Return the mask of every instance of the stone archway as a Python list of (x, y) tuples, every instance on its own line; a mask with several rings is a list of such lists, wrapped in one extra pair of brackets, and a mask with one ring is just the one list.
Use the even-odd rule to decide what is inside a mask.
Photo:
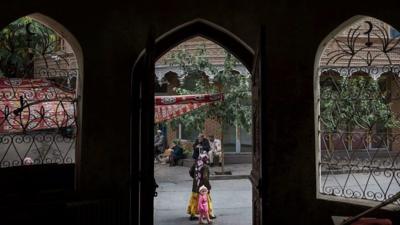
[[(16, 131), (23, 129), (25, 138), (15, 149), (20, 157), (31, 157), (30, 153), (40, 155), (33, 163), (42, 164), (52, 163), (63, 164), (79, 164), (80, 160), (81, 106), (81, 99), (83, 75), (83, 55), (80, 45), (73, 35), (63, 26), (54, 20), (40, 13), (34, 13), (19, 18), (9, 25), (10, 32), (19, 32), (20, 38), (24, 40), (28, 37), (25, 46), (23, 41), (19, 43), (21, 49), (28, 49), (31, 64), (17, 64), (24, 72), (14, 73), (4, 73), (2, 78), (11, 84), (11, 86), (2, 86), (2, 95), (11, 87), (13, 91), (9, 91), (9, 97), (2, 97), (2, 106), (6, 105), (10, 109), (15, 106), (15, 98), (19, 98), (24, 101), (19, 110), (26, 123), (32, 123), (31, 126), (7, 128), (10, 130), (2, 134), (10, 136), (16, 135)], [(55, 114), (50, 113), (54, 108), (41, 103), (48, 101), (48, 105), (65, 104), (65, 108), (62, 112), (57, 109)], [(73, 141), (43, 141), (43, 139), (65, 138), (65, 132), (69, 132), (68, 137)], [(60, 153), (52, 158), (46, 156), (53, 146)], [(64, 115), (71, 122), (56, 122), (58, 113)], [(57, 130), (52, 137), (41, 134), (33, 134), (29, 132), (50, 132), (50, 130)], [(32, 48), (30, 44), (32, 37), (46, 41), (36, 43)], [(17, 122), (15, 118), (9, 116), (4, 118), (3, 123), (12, 121)], [(3, 37), (5, 41), (18, 43), (16, 38), (9, 38)], [(39, 53), (37, 43), (42, 43), (41, 49), (49, 48)], [(34, 120), (41, 117), (40, 125), (35, 124)], [(38, 118), (35, 112), (40, 111), (39, 108), (43, 110)], [(13, 64), (6, 63), (5, 67), (14, 67)], [(71, 171), (71, 177), (80, 173)], [(24, 83), (32, 83), (29, 87), (23, 86)], [(46, 155), (41, 155), (42, 147)], [(21, 165), (12, 163), (12, 167)], [(6, 152), (1, 160), (5, 160)], [(10, 51), (10, 55), (17, 54)], [(56, 133), (64, 136), (58, 137)], [(25, 151), (25, 155), (19, 153)], [(64, 156), (63, 148), (66, 152)], [(74, 176), (76, 181), (78, 176)], [(30, 116), (26, 117), (27, 112)]]
[[(342, 24), (327, 36), (320, 45), (315, 59), (314, 76), (314, 93), (316, 168), (317, 199), (370, 206), (374, 206), (374, 201), (383, 201), (388, 199), (400, 190), (400, 186), (391, 180), (397, 180), (397, 174), (385, 171), (398, 171), (398, 165), (393, 156), (399, 152), (397, 137), (399, 126), (397, 118), (399, 104), (396, 97), (399, 91), (397, 83), (400, 60), (400, 54), (391, 51), (397, 48), (399, 43), (398, 32), (395, 28), (380, 20), (369, 16), (354, 16)], [(393, 203), (385, 208), (394, 208)], [(335, 160), (340, 163), (332, 165)], [(368, 176), (374, 180), (365, 179)], [(382, 162), (388, 163), (383, 166)]]
[[(153, 224), (153, 199), (155, 192), (155, 186), (154, 177), (147, 176), (144, 174), (154, 174), (153, 161), (154, 157), (152, 151), (145, 151), (152, 148), (153, 131), (152, 127), (154, 115), (154, 90), (154, 62), (165, 53), (173, 47), (182, 42), (194, 36), (202, 36), (216, 43), (231, 52), (250, 71), (258, 71), (258, 69), (253, 69), (253, 64), (255, 60), (254, 51), (238, 38), (228, 31), (212, 23), (202, 19), (197, 19), (180, 26), (163, 35), (156, 39), (152, 38), (150, 33), (150, 35), (147, 47), (141, 54), (135, 64), (133, 70), (131, 88), (132, 105), (131, 120), (131, 172), (132, 180), (138, 180), (138, 183), (133, 183), (131, 189), (131, 219), (139, 218), (139, 224)], [(261, 182), (261, 172), (260, 121), (261, 114), (259, 110), (253, 109), (253, 168), (251, 173), (253, 188), (253, 224), (257, 225), (261, 223), (261, 196), (259, 191)], [(259, 97), (260, 79), (255, 77), (260, 76), (259, 72), (255, 72), (252, 81), (253, 97), (253, 106), (259, 104)], [(134, 96), (140, 96), (138, 99)], [(257, 67), (260, 66), (258, 62)]]

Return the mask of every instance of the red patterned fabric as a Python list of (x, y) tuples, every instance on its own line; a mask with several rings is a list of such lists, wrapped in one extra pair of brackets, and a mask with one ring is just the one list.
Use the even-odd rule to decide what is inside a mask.
[(391, 220), (387, 219), (382, 219), (366, 218), (362, 218), (357, 221), (351, 224), (354, 225), (392, 225), (392, 224)]
[(192, 111), (216, 101), (220, 101), (223, 100), (223, 94), (201, 94), (197, 95), (188, 95), (166, 96), (156, 96), (155, 101), (155, 123), (158, 123), (173, 119), (180, 116)]
[(178, 104), (195, 103), (208, 103), (220, 100), (223, 100), (223, 95), (224, 94), (221, 93), (217, 94), (207, 94), (187, 95), (166, 96), (156, 96), (155, 99), (155, 105), (174, 105)]
[[(75, 92), (68, 92), (59, 88), (53, 83), (45, 79), (28, 79), (6, 78), (0, 78), (0, 133), (8, 133), (37, 130), (57, 128), (75, 125)], [(18, 115), (13, 112), (21, 107), (20, 99), (21, 95), (25, 106)]]
[(382, 219), (366, 218), (362, 218), (351, 224), (352, 225), (392, 225), (392, 221), (388, 219)]

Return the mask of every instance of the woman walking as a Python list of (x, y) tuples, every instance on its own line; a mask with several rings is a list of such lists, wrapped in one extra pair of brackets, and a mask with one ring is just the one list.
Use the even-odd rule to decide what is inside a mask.
[(192, 192), (187, 209), (187, 212), (190, 216), (190, 220), (195, 220), (199, 219), (195, 216), (199, 214), (198, 209), (199, 192), (199, 188), (204, 185), (208, 190), (207, 196), (208, 200), (208, 209), (211, 220), (212, 219), (216, 218), (213, 212), (212, 200), (210, 194), (211, 186), (209, 182), (209, 168), (207, 164), (208, 162), (208, 154), (202, 153), (195, 162), (192, 166), (189, 171), (190, 176), (193, 178)]

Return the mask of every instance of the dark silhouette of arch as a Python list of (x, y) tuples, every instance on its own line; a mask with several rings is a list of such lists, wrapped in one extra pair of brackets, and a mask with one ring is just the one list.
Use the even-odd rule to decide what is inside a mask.
[[(59, 22), (41, 13), (35, 12), (24, 14), (22, 13), (16, 17), (12, 17), (5, 24), (1, 23), (1, 29), (16, 20), (23, 17), (28, 17), (47, 27), (56, 33), (70, 45), (76, 58), (78, 70), (78, 77), (76, 78), (76, 90), (77, 96), (81, 96), (83, 92), (83, 56), (82, 49), (78, 41), (72, 33)], [(81, 155), (81, 142), (82, 106), (82, 101), (78, 99), (77, 106), (77, 117), (76, 121), (78, 134), (75, 140), (75, 147), (74, 152), (75, 156), (73, 165), (62, 164), (60, 165), (48, 165), (42, 164), (35, 167), (37, 171), (43, 171), (42, 173), (46, 172), (46, 170), (50, 170), (48, 179), (53, 179), (57, 176), (66, 180), (64, 187), (68, 187), (72, 186), (73, 189), (78, 190), (79, 182)], [(41, 183), (49, 182), (49, 180), (39, 180), (35, 183), (42, 185)], [(16, 170), (23, 170), (25, 169), (11, 168), (9, 170), (15, 169)], [(31, 188), (29, 185), (25, 188)], [(55, 176), (52, 178), (49, 175)], [(39, 187), (39, 189), (44, 187)]]
[[(196, 36), (201, 36), (214, 42), (227, 50), (233, 54), (250, 72), (252, 68), (254, 55), (254, 51), (247, 45), (237, 37), (233, 34), (223, 28), (208, 21), (203, 19), (196, 19), (175, 28), (156, 39), (155, 46), (155, 58), (157, 59), (166, 53), (171, 49), (181, 43), (187, 40)], [(144, 54), (144, 50), (139, 56), (135, 64), (142, 62)]]
[[(149, 132), (142, 134), (139, 127), (144, 126), (153, 126), (149, 123), (151, 112), (139, 112), (144, 109), (150, 110), (151, 107), (146, 100), (150, 100), (154, 95), (149, 86), (145, 87), (141, 85), (141, 78), (148, 75), (149, 71), (146, 71), (146, 63), (145, 50), (143, 50), (134, 64), (131, 76), (131, 88), (130, 92), (131, 96), (130, 129), (130, 176), (133, 181), (131, 185), (130, 208), (130, 222), (151, 223), (153, 216), (153, 202), (149, 202), (153, 197), (155, 185), (155, 180), (152, 179), (150, 174), (154, 174), (153, 167), (149, 169), (151, 162), (143, 162), (140, 155), (145, 155), (146, 161), (149, 160), (149, 153), (139, 152), (146, 147), (151, 151), (151, 142), (141, 143), (142, 136), (149, 137)], [(156, 39), (154, 45), (150, 47), (155, 51), (150, 50), (154, 62), (171, 49), (181, 43), (195, 36), (201, 36), (216, 43), (227, 50), (232, 54), (251, 72), (255, 53), (251, 48), (229, 31), (212, 23), (202, 19), (196, 19), (173, 29)], [(147, 114), (146, 118), (143, 121), (140, 114)], [(145, 208), (146, 210), (139, 212), (137, 208)], [(140, 221), (133, 221), (138, 217)], [(144, 179), (144, 173), (148, 174)], [(140, 202), (145, 203), (142, 206)], [(139, 99), (141, 95), (143, 99)], [(140, 193), (139, 195), (134, 193)]]

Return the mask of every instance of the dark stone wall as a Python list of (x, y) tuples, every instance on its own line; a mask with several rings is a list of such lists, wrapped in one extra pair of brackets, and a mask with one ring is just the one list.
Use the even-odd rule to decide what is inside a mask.
[[(265, 224), (317, 224), (331, 224), (330, 216), (334, 214), (351, 215), (361, 211), (364, 207), (325, 201), (316, 199), (315, 166), (313, 78), (315, 55), (322, 40), (339, 25), (355, 15), (368, 15), (387, 22), (396, 28), (400, 28), (399, 1), (377, 1), (369, 3), (365, 1), (288, 1), (252, 0), (244, 1), (222, 0), (165, 1), (161, 0), (132, 1), (128, 3), (116, 1), (95, 2), (39, 0), (33, 1), (13, 0), (2, 4), (0, 16), (0, 28), (17, 18), (31, 13), (38, 12), (54, 19), (67, 28), (78, 40), (83, 50), (84, 60), (83, 121), (81, 164), (76, 166), (81, 170), (78, 181), (79, 191), (84, 195), (100, 196), (128, 192), (129, 172), (129, 129), (130, 78), (133, 64), (145, 46), (148, 30), (153, 27), (157, 37), (182, 24), (196, 18), (203, 18), (228, 30), (245, 42), (253, 49), (257, 48), (260, 25), (266, 25), (267, 60), (267, 85), (262, 88), (264, 105), (262, 110), (267, 122), (262, 135), (266, 143), (263, 150), (269, 160), (264, 164), (268, 169), (266, 190), (269, 195), (270, 204), (266, 211)], [(395, 213), (386, 211), (381, 214), (396, 218)]]

